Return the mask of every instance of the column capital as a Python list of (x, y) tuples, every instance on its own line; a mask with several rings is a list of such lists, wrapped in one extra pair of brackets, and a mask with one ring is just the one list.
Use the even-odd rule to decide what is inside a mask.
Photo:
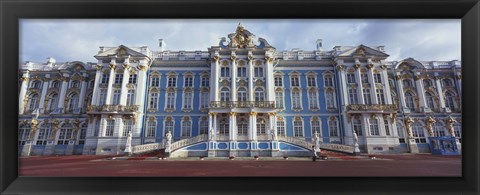
[(382, 65), (379, 67), (383, 70), (386, 70), (387, 68), (387, 66), (386, 65)]
[(114, 63), (110, 63), (109, 66), (112, 70), (115, 70), (116, 66)]
[(95, 67), (97, 71), (101, 71), (102, 69), (102, 65), (101, 64), (97, 64)]
[(212, 61), (214, 62), (218, 62), (219, 58), (218, 56), (213, 56)]
[(257, 114), (257, 112), (250, 112), (249, 115), (254, 116), (258, 115)]
[(444, 77), (440, 76), (434, 76), (434, 79), (436, 80), (440, 80)]
[(336, 69), (340, 71), (343, 71), (345, 68), (345, 66), (341, 64), (340, 64), (336, 66)]
[(397, 75), (394, 77), (398, 80), (401, 80), (402, 78), (402, 76), (401, 75)]
[(455, 75), (455, 77), (457, 80), (461, 80), (462, 79), (462, 75)]
[(29, 77), (21, 77), (20, 80), (23, 81), (28, 82), (29, 81)]
[(276, 116), (276, 113), (274, 112), (269, 112), (268, 115), (271, 116)]
[(354, 70), (358, 70), (359, 69), (361, 65), (357, 63), (355, 63), (353, 67), (356, 69)]
[(238, 58), (236, 56), (232, 54), (230, 58), (232, 61), (232, 63), (236, 61), (235, 60)]
[(414, 80), (423, 80), (423, 77), (420, 75), (415, 75), (414, 78)]
[(211, 112), (207, 113), (211, 116), (214, 116), (218, 114), (219, 113), (214, 112)]
[(124, 69), (124, 71), (128, 71), (128, 68), (131, 66), (127, 63), (125, 63), (122, 65)]
[(271, 63), (272, 61), (273, 63), (274, 58), (269, 56), (266, 56), (265, 59), (266, 61)]
[(252, 62), (253, 60), (253, 56), (252, 55), (248, 55), (247, 59), (248, 59), (249, 62)]
[(371, 69), (375, 66), (371, 63), (370, 63), (366, 65), (367, 69)]
[(235, 112), (229, 112), (229, 116), (236, 116), (238, 114)]

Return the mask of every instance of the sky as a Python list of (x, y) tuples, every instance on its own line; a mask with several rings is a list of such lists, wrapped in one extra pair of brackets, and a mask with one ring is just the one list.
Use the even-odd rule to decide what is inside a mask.
[(92, 56), (98, 53), (100, 46), (112, 47), (122, 45), (129, 47), (147, 46), (154, 51), (159, 51), (158, 39), (163, 39), (167, 46), (166, 50), (176, 51), (181, 50), (192, 51), (199, 50), (206, 51), (209, 47), (218, 45), (220, 38), (234, 32), (239, 23), (256, 36), (264, 38), (278, 51), (289, 50), (296, 48), (306, 51), (316, 50), (316, 39), (322, 39), (323, 50), (331, 50), (336, 46), (356, 46), (362, 44), (369, 46), (385, 46), (386, 53), (390, 55), (387, 61), (398, 61), (410, 57), (423, 61), (437, 60), (441, 61), (460, 60), (461, 52), (461, 19), (320, 19), (195, 19), (67, 19), (21, 19), (20, 24), (20, 62), (46, 62), (48, 57), (53, 57), (59, 62), (73, 61), (94, 62), (98, 61)]

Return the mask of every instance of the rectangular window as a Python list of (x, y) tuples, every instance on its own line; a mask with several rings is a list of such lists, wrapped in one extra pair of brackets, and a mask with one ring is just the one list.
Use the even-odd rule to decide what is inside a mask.
[(230, 77), (230, 68), (228, 67), (221, 67), (221, 77)]
[(338, 131), (337, 121), (335, 120), (331, 120), (328, 122), (329, 130), (329, 136), (331, 137), (335, 137), (339, 136)]
[(377, 94), (377, 98), (378, 104), (385, 104), (386, 102), (385, 103), (385, 98), (383, 89), (378, 89), (376, 90)]
[(382, 83), (381, 78), (381, 74), (377, 73), (376, 74), (372, 74), (374, 75), (374, 79), (375, 83), (380, 83), (381, 84)]
[(86, 134), (87, 129), (86, 128), (88, 127), (82, 127), (80, 131), (78, 144), (81, 145), (85, 144)]
[(204, 87), (209, 87), (209, 78), (207, 77), (202, 77), (201, 80), (201, 86)]
[(347, 76), (347, 83), (356, 83), (355, 78), (355, 74), (353, 73), (348, 73)]
[(57, 145), (66, 145), (68, 144), (72, 134), (72, 129), (66, 128), (68, 129), (61, 129), (59, 133), (58, 142), (57, 140)]
[(128, 132), (132, 131), (133, 124), (133, 120), (124, 120), (124, 122), (123, 135), (121, 135), (125, 137), (128, 136)]
[(292, 87), (296, 87), (300, 86), (299, 79), (297, 76), (293, 76), (292, 78), (291, 76), (291, 85)]
[(112, 105), (119, 105), (120, 102), (121, 90), (114, 90), (113, 95), (113, 100)]
[(121, 84), (123, 80), (123, 74), (116, 74), (115, 77), (115, 82), (113, 83), (117, 84)]
[(254, 67), (254, 77), (262, 77), (264, 76), (263, 71), (263, 67)]
[(184, 87), (193, 87), (193, 77), (185, 77), (184, 80)]
[(316, 91), (312, 91), (310, 92), (309, 93), (309, 108), (312, 109), (317, 109), (319, 108), (318, 103), (317, 93)]
[(285, 125), (284, 121), (277, 121), (277, 134), (280, 135), (285, 135)]
[(156, 131), (156, 122), (154, 121), (148, 121), (148, 125), (146, 138), (147, 137), (155, 137)]
[(316, 86), (316, 81), (315, 77), (308, 77), (307, 80), (307, 86), (312, 87), (316, 87), (317, 85)]
[(102, 76), (101, 83), (104, 84), (108, 84), (109, 80), (109, 74), (104, 73)]
[(327, 87), (333, 87), (333, 78), (330, 76), (326, 77), (324, 79), (324, 86)]
[(45, 145), (47, 144), (47, 140), (50, 136), (51, 132), (51, 130), (49, 126), (47, 127), (42, 127), (39, 131), (37, 138), (36, 146), (37, 145)]
[(292, 122), (294, 123), (294, 137), (300, 137), (304, 136), (303, 133), (303, 122), (301, 121), (296, 121)]
[(378, 120), (376, 119), (369, 119), (370, 125), (370, 135), (377, 136), (381, 135), (379, 133)]
[(292, 92), (292, 105), (293, 109), (301, 109), (301, 102), (300, 93), (298, 92)]
[(357, 89), (351, 88), (349, 90), (349, 100), (350, 104), (358, 104)]
[(154, 78), (151, 78), (151, 85), (149, 86), (154, 87), (159, 87), (160, 85), (160, 78), (156, 77), (152, 77)]
[(106, 103), (106, 101), (107, 89), (101, 89), (100, 92), (99, 105), (105, 105)]
[(371, 96), (370, 91), (370, 89), (363, 89), (364, 103), (368, 105), (372, 104)]
[(167, 87), (176, 87), (176, 77), (170, 77), (168, 78)]
[(283, 81), (282, 77), (275, 77), (274, 79), (275, 87), (282, 87), (283, 85)]
[(353, 128), (357, 135), (358, 136), (363, 136), (362, 124), (360, 119), (354, 119), (353, 122)]
[(330, 91), (325, 93), (326, 104), (327, 108), (335, 108), (335, 103), (334, 96), (333, 92)]
[(368, 79), (368, 75), (366, 73), (362, 73), (361, 76), (362, 83), (369, 83)]
[(131, 74), (133, 75), (130, 75), (129, 79), (129, 83), (134, 84), (138, 83), (137, 82), (137, 75), (135, 74)]
[(128, 90), (127, 99), (127, 105), (134, 105), (135, 99), (135, 90)]
[(113, 136), (114, 130), (114, 122), (116, 121), (112, 120), (107, 120), (107, 123), (105, 135), (106, 137)]
[(385, 131), (387, 136), (390, 136), (390, 128), (389, 127), (388, 120), (384, 120)]
[(200, 123), (200, 134), (207, 134), (208, 132), (208, 121), (206, 120), (202, 120)]
[(314, 133), (318, 133), (319, 137), (321, 134), (321, 130), (320, 121), (316, 120), (317, 121), (312, 121), (311, 123), (312, 129), (311, 127), (312, 133), (312, 137), (316, 134)]
[(404, 129), (403, 126), (399, 125), (397, 125), (397, 131), (399, 138), (399, 143), (405, 143)]
[(182, 124), (182, 135), (180, 136), (184, 137), (188, 137), (191, 136), (191, 122), (189, 121), (183, 121)]
[(237, 76), (240, 77), (247, 77), (247, 74), (246, 67), (238, 67), (237, 70)]
[(171, 120), (167, 120), (169, 121), (165, 121), (165, 126), (164, 130), (165, 128), (165, 133), (170, 132), (173, 134), (174, 130), (174, 122)]

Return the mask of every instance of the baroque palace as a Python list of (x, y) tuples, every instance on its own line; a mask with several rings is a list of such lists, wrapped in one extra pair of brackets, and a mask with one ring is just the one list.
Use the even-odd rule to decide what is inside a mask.
[(146, 47), (102, 47), (94, 57), (99, 61), (92, 63), (76, 61), (61, 63), (50, 57), (46, 63), (27, 62), (19, 66), (19, 119), (18, 136), (19, 154), (23, 156), (36, 155), (116, 154), (147, 152), (163, 148), (173, 156), (303, 156), (311, 154), (312, 144), (320, 148), (353, 153), (430, 153), (429, 138), (447, 136), (456, 138), (456, 147), (461, 148), (461, 62), (456, 60), (450, 61), (420, 61), (410, 58), (399, 61), (389, 61), (383, 46), (336, 46), (331, 50), (324, 50), (320, 38), (316, 43), (316, 51), (305, 51), (298, 49), (278, 51), (263, 38), (258, 38), (239, 24), (236, 31), (205, 51), (167, 51), (165, 42), (160, 38), (158, 52)]

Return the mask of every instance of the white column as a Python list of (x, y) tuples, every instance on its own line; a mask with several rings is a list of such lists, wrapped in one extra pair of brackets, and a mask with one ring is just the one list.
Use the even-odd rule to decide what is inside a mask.
[(115, 71), (116, 65), (113, 63), (111, 63), (110, 66), (110, 73), (108, 85), (107, 91), (105, 104), (107, 105), (111, 105), (112, 103), (112, 99), (111, 97), (113, 89), (113, 85), (115, 78)]
[(253, 93), (254, 95), (253, 86), (253, 75), (254, 77), (253, 70), (253, 60), (251, 59), (249, 59), (248, 64), (248, 101), (254, 101), (254, 98)]
[(257, 113), (256, 112), (252, 112), (250, 115), (251, 120), (250, 118), (250, 123), (248, 124), (251, 124), (250, 132), (251, 138), (250, 140), (257, 140), (257, 135), (256, 122), (257, 116), (256, 118)]
[(237, 132), (236, 123), (236, 113), (232, 112), (230, 112), (229, 115), (229, 136), (230, 140), (235, 140)]
[[(424, 107), (422, 108), (429, 107), (426, 104), (425, 94), (424, 90), (423, 81), (422, 83), (423, 79), (419, 77), (421, 76), (419, 75), (417, 75), (415, 82), (416, 84), (417, 92), (419, 96), (419, 103), (420, 108)], [(432, 107), (431, 109), (433, 109)]]
[(438, 77), (438, 73), (435, 73), (435, 80), (437, 92), (439, 97), (440, 107), (441, 109), (439, 110), (443, 110), (445, 107), (445, 102), (442, 90), (442, 88), (440, 80), (441, 80), (439, 76)]
[(67, 79), (64, 74), (64, 76), (61, 88), (59, 97), (58, 108), (64, 109), (60, 112), (65, 112), (65, 109), (62, 108), (65, 108), (65, 103), (66, 93), (68, 85)]
[[(213, 129), (213, 113), (209, 113), (209, 121), (208, 126), (209, 124), (208, 129), (208, 133), (210, 134), (210, 130)], [(210, 135), (208, 136), (210, 137)]]
[(400, 106), (401, 108), (405, 108), (406, 107), (405, 96), (403, 89), (403, 85), (402, 80), (400, 75), (397, 75), (396, 77), (397, 81), (396, 79), (398, 90), (398, 95), (400, 102)]
[(378, 104), (377, 94), (376, 89), (376, 85), (373, 74), (373, 66), (370, 68), (369, 69), (367, 65), (368, 71), (368, 73), (369, 81), (371, 85), (370, 87), (371, 91), (371, 95), (373, 96), (372, 99), (372, 104)]
[[(145, 87), (147, 82), (146, 79), (146, 73), (147, 69), (145, 68), (141, 69), (140, 69), (137, 74), (137, 86), (136, 97), (135, 99), (136, 105), (144, 105), (144, 100), (146, 93), (146, 87)], [(143, 111), (143, 106), (139, 106), (139, 111)], [(146, 67), (145, 65), (144, 67)]]
[(99, 119), (101, 120), (100, 125), (99, 134), (98, 132), (98, 137), (105, 137), (106, 128), (107, 124), (106, 125), (107, 121), (107, 118), (106, 120), (105, 116), (103, 116)]
[(461, 81), (462, 82), (461, 80), (462, 78), (461, 74), (457, 73), (457, 75), (455, 75), (456, 85), (460, 100), (461, 100), (462, 93), (461, 89), (462, 91), (461, 85), (462, 85)]
[(127, 100), (128, 89), (127, 87), (129, 79), (129, 72), (128, 70), (129, 68), (128, 64), (126, 64), (122, 67), (124, 68), (123, 79), (121, 86), (121, 90), (120, 105), (122, 106), (126, 106)]
[(269, 129), (267, 129), (267, 137), (270, 139), (272, 139), (271, 134), (271, 130), (273, 130), (274, 132), (275, 128), (275, 113), (268, 113), (269, 115)]
[(28, 105), (24, 105), (24, 101), (28, 86), (29, 76), (29, 75), (28, 71), (24, 73), (21, 79), (22, 81), (20, 89), (19, 100), (19, 114), (23, 114), (24, 112), (24, 107)]
[(219, 78), (219, 74), (218, 76), (219, 70), (219, 61), (218, 57), (214, 57), (212, 60), (211, 67), (210, 81), (210, 85), (212, 88), (210, 91), (210, 100), (213, 101), (219, 101)]
[(359, 104), (365, 104), (365, 102), (363, 98), (363, 84), (361, 79), (361, 75), (360, 68), (356, 68), (355, 74), (356, 76), (357, 89), (358, 99)]
[(114, 135), (112, 136), (117, 137), (122, 137), (123, 127), (123, 121), (121, 117), (120, 118), (116, 118), (114, 125)]
[(392, 99), (390, 85), (387, 72), (387, 68), (385, 67), (382, 72), (382, 81), (384, 85), (384, 92), (387, 104), (393, 104)]
[(97, 69), (94, 82), (94, 87), (93, 92), (91, 105), (98, 105), (98, 100), (97, 100), (99, 95), (100, 89), (99, 90), (99, 85), (101, 81), (101, 79), (100, 81), (102, 74), (101, 65), (97, 65), (96, 67)]
[[(43, 80), (43, 85), (41, 94), (40, 99), (39, 105), (40, 113), (45, 113), (45, 109), (42, 108), (44, 108), (45, 100), (49, 82), (49, 79), (47, 78)], [(47, 76), (48, 78), (48, 75)]]
[(217, 128), (217, 113), (214, 113), (213, 116), (213, 127), (215, 135), (218, 135)]
[(343, 94), (336, 94), (342, 96), (343, 100), (343, 105), (339, 105), (341, 106), (349, 104), (347, 89), (346, 81), (346, 76), (345, 69), (343, 67), (339, 66), (337, 66), (337, 68), (339, 71), (339, 77), (340, 85), (340, 89)]
[(266, 99), (271, 102), (275, 101), (274, 83), (273, 72), (273, 59), (271, 58), (267, 58), (265, 67), (266, 67), (265, 75), (266, 79)]
[(236, 83), (237, 69), (236, 62), (236, 58), (234, 57), (232, 57), (232, 64), (231, 69), (232, 67), (231, 76), (231, 101), (237, 101), (237, 96)]
[(83, 78), (81, 84), (80, 96), (79, 97), (78, 108), (83, 108), (83, 105), (85, 97), (87, 85), (88, 85), (86, 79), (87, 81), (87, 75), (88, 74), (84, 73)]

